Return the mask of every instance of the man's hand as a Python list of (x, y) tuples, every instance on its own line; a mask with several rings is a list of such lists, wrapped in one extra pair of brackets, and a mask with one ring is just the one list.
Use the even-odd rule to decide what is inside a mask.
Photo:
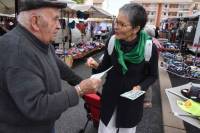
[(96, 91), (100, 88), (102, 81), (101, 79), (89, 78), (87, 79), (86, 79), (80, 82), (80, 84), (75, 87), (77, 91), (80, 96), (86, 94), (92, 93), (96, 93)]

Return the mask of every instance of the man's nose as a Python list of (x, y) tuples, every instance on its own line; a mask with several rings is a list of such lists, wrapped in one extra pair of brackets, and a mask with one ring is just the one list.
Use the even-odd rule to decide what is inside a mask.
[(61, 29), (61, 25), (59, 21), (57, 21), (56, 27), (57, 29)]

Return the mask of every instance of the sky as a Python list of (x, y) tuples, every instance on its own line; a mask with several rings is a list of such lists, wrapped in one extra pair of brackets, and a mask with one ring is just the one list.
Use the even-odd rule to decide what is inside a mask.
[(104, 0), (103, 7), (103, 9), (114, 15), (117, 15), (118, 11), (119, 8), (125, 4), (130, 2), (132, 0)]

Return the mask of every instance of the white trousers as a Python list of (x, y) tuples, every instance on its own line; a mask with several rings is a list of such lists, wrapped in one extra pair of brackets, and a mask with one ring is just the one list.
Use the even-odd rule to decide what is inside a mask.
[[(115, 110), (112, 116), (110, 121), (109, 122), (107, 126), (105, 126), (105, 124), (100, 120), (98, 131), (98, 133), (117, 133), (118, 128), (117, 129), (115, 125), (116, 119), (116, 110)], [(119, 128), (119, 132), (118, 133), (136, 133), (136, 126), (132, 128)]]

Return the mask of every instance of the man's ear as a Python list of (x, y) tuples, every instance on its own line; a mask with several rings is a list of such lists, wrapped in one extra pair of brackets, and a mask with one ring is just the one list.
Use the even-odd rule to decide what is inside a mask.
[(39, 29), (38, 21), (39, 23), (38, 18), (37, 16), (32, 16), (31, 19), (31, 26), (34, 31), (39, 31), (40, 27)]

